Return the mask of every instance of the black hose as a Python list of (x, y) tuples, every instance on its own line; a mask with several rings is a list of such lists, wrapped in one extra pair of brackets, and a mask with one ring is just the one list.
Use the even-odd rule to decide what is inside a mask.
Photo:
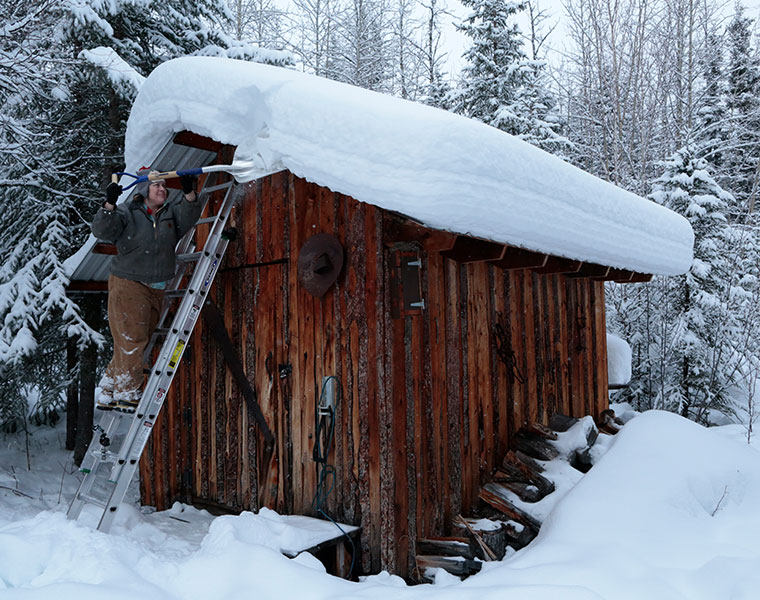
[[(355, 562), (356, 552), (354, 541), (336, 521), (326, 513), (323, 507), (335, 486), (336, 472), (332, 465), (328, 464), (328, 460), (334, 437), (335, 421), (335, 408), (339, 401), (340, 386), (337, 376), (329, 376), (323, 382), (319, 398), (315, 403), (315, 443), (313, 451), (313, 459), (316, 464), (317, 488), (312, 503), (312, 508), (316, 513), (320, 514), (333, 523), (346, 538), (350, 544), (352, 560), (347, 576), (349, 577), (353, 572)], [(320, 411), (320, 406), (324, 398), (326, 386), (331, 380), (335, 380), (336, 395), (335, 400), (335, 406), (330, 407), (325, 411)], [(328, 477), (331, 477), (330, 485), (326, 488)], [(324, 446), (322, 442), (324, 436)]]

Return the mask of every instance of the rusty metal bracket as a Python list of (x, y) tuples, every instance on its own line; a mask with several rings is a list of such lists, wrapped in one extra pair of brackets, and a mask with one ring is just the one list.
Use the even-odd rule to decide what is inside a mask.
[(246, 377), (241, 360), (230, 339), (224, 324), (222, 315), (218, 308), (211, 300), (207, 299), (204, 304), (202, 315), (212, 336), (220, 347), (226, 364), (238, 385), (244, 398), (268, 444), (274, 444), (274, 437), (266, 422), (265, 418), (257, 401), (255, 392)]

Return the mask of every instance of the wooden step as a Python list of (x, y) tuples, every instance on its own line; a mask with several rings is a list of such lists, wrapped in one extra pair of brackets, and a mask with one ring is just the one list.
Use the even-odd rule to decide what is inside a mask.
[(528, 475), (544, 473), (544, 467), (540, 462), (521, 451), (517, 450), (510, 450), (506, 454), (501, 467), (505, 469), (505, 465), (515, 465)]
[(549, 419), (549, 423), (548, 424), (549, 428), (557, 432), (567, 432), (579, 419), (558, 413), (554, 413)]
[[(512, 482), (529, 484), (535, 487), (538, 491), (538, 497), (532, 500), (515, 490), (521, 498), (527, 501), (536, 501), (554, 491), (555, 487), (551, 481), (542, 475), (543, 467), (536, 461), (519, 452), (509, 451), (505, 457), (501, 467), (494, 475), (494, 480), (498, 482)], [(532, 494), (528, 490), (525, 494)]]
[(526, 481), (517, 480), (509, 475), (501, 471), (497, 471), (493, 477), (493, 481), (505, 487), (513, 492), (522, 500), (533, 504), (543, 498), (546, 494), (541, 491), (534, 483)]
[[(465, 518), (464, 520), (476, 531), (487, 540), (498, 531), (503, 531), (507, 537), (507, 546), (511, 546), (516, 550), (525, 547), (535, 537), (535, 533), (531, 528), (510, 519), (505, 520), (499, 519), (483, 519)], [(481, 525), (481, 521), (490, 521), (489, 526), (485, 528)]]
[(610, 435), (615, 435), (623, 425), (623, 421), (616, 417), (614, 411), (608, 408), (601, 413), (598, 425), (599, 430)]
[(508, 537), (506, 529), (503, 521), (497, 522), (491, 522), (493, 526), (486, 528), (478, 527), (477, 520), (464, 518), (461, 515), (453, 520), (453, 525), (459, 528), (465, 532), (476, 552), (476, 557), (485, 561), (500, 560), (505, 557)]

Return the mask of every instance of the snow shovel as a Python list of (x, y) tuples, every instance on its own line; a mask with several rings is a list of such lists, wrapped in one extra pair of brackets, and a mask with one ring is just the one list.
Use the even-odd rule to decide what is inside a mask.
[(197, 176), (205, 173), (220, 172), (225, 172), (229, 173), (240, 183), (249, 181), (255, 178), (254, 165), (253, 161), (242, 161), (227, 165), (212, 165), (204, 167), (164, 172), (152, 172), (147, 175), (137, 175), (126, 172), (117, 172), (112, 175), (112, 180), (115, 180), (117, 176), (128, 176), (136, 180), (123, 188), (123, 190), (127, 190), (141, 182), (161, 180), (186, 176)]

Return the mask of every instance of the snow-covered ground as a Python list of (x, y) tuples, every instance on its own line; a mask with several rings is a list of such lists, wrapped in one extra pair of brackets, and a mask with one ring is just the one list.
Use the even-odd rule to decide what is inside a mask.
[(748, 446), (744, 429), (738, 425), (707, 429), (666, 412), (649, 412), (631, 419), (617, 436), (609, 438), (594, 467), (553, 507), (536, 541), (498, 563), (487, 563), (481, 573), (463, 582), (442, 574), (436, 584), (408, 587), (401, 579), (381, 573), (356, 584), (329, 576), (310, 555), (289, 559), (276, 550), (291, 541), (293, 532), (275, 512), (218, 517), (182, 505), (161, 513), (133, 508), (122, 511), (110, 535), (93, 530), (98, 514), (86, 511), (77, 523), (67, 520), (64, 512), (77, 484), (77, 474), (63, 448), (64, 428), (37, 428), (32, 433), (29, 471), (23, 435), (0, 434), (0, 599), (173, 599), (394, 598), (562, 600), (589, 599), (712, 599), (760, 599), (760, 443)]

